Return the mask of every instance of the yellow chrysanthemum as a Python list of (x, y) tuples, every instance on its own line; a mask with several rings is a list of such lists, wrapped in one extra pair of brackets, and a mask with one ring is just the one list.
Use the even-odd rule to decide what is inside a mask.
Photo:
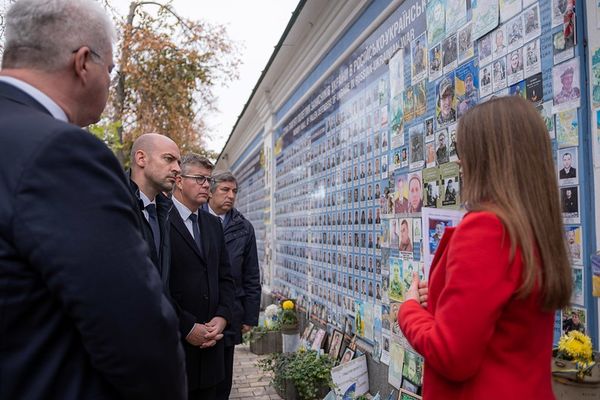
[(558, 346), (559, 351), (573, 358), (574, 361), (581, 364), (585, 367), (592, 362), (593, 350), (591, 340), (588, 336), (578, 331), (572, 331), (567, 334), (562, 336), (559, 341)]
[(292, 310), (294, 309), (294, 305), (293, 301), (289, 300), (287, 300), (282, 303), (282, 308), (285, 310)]

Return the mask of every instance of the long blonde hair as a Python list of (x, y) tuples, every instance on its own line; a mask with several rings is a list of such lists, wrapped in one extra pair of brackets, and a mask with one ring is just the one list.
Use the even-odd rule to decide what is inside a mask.
[(516, 291), (519, 297), (527, 297), (537, 284), (541, 291), (541, 305), (544, 310), (552, 310), (569, 305), (572, 287), (572, 279), (563, 227), (556, 173), (552, 155), (552, 148), (545, 125), (538, 112), (530, 102), (515, 96), (494, 99), (476, 106), (460, 119), (457, 134), (457, 148), (463, 170), (463, 182), (462, 197), (470, 211), (486, 210), (494, 212), (501, 220), (511, 240), (511, 260), (517, 247), (521, 249), (524, 265), (521, 287)]

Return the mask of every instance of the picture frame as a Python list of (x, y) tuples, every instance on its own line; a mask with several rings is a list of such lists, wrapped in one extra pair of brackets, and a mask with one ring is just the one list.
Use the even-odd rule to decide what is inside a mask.
[(330, 345), (328, 350), (328, 354), (334, 359), (337, 359), (339, 355), (343, 342), (343, 334), (340, 330), (334, 329), (331, 335)]
[(344, 364), (352, 360), (354, 356), (355, 352), (356, 351), (352, 349), (351, 350), (350, 345), (346, 347), (340, 359), (340, 364)]
[(422, 397), (411, 392), (405, 389), (400, 389), (398, 400), (420, 400), (423, 398)]

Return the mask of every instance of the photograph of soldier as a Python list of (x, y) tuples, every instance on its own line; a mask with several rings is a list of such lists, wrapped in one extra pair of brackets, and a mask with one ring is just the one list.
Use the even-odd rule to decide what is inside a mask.
[(478, 101), (478, 89), (477, 91), (478, 82), (477, 69), (474, 61), (472, 61), (459, 67), (459, 68), (456, 72), (456, 95), (458, 103), (457, 109), (459, 118), (467, 111), (476, 105)]
[(426, 33), (424, 33), (414, 40), (411, 46), (412, 66), (412, 70), (411, 81), (413, 85), (419, 81), (427, 76), (427, 54)]
[(571, 187), (560, 188), (562, 204), (562, 211), (565, 217), (575, 216), (571, 214), (578, 214), (578, 186), (569, 186)]
[(525, 33), (524, 37), (524, 41), (530, 40), (540, 35), (541, 31), (540, 26), (539, 11), (538, 4), (536, 3), (524, 12), (524, 23), (525, 27), (524, 29)]
[(493, 91), (497, 91), (506, 88), (506, 58), (504, 57), (497, 60), (493, 63)]
[(493, 33), (489, 33), (483, 37), (478, 41), (478, 53), (479, 65), (483, 65), (487, 64), (492, 61), (492, 37)]
[(446, 130), (441, 130), (437, 132), (437, 140), (436, 155), (437, 163), (440, 164), (447, 163), (449, 160), (448, 148), (446, 144)]
[(479, 71), (480, 93), (480, 97), (485, 97), (491, 94), (492, 92), (491, 68), (491, 65), (483, 66)]
[(493, 38), (493, 59), (497, 59), (506, 55), (507, 49), (505, 30), (505, 25), (503, 25), (498, 27), (495, 31), (492, 32)]
[(577, 155), (578, 155), (576, 146), (571, 148), (561, 149), (558, 152), (558, 159), (560, 163), (559, 167), (562, 166), (559, 171), (559, 185), (572, 184), (577, 184), (577, 170), (575, 166), (577, 165)]
[(523, 59), (522, 48), (518, 48), (510, 53), (509, 57), (508, 76), (508, 86), (512, 85), (522, 80), (523, 80)]
[(434, 130), (434, 121), (433, 117), (432, 117), (425, 120), (425, 142), (429, 142), (434, 140), (435, 139)]
[(581, 93), (579, 87), (580, 83), (579, 78), (579, 59), (577, 58), (554, 67), (553, 72), (554, 104), (556, 110), (562, 110), (579, 106)]
[(442, 44), (438, 43), (437, 45), (430, 49), (429, 54), (429, 80), (432, 81), (440, 77), (442, 73)]
[(458, 35), (454, 34), (443, 40), (443, 68), (444, 72), (450, 71), (456, 67), (458, 55), (457, 50), (457, 36)]
[(438, 127), (445, 126), (452, 122), (456, 121), (456, 116), (454, 90), (454, 74), (452, 73), (444, 77), (439, 83), (437, 87), (437, 96), (436, 119)]
[(511, 51), (517, 48), (522, 46), (523, 42), (523, 21), (520, 14), (512, 20), (508, 22), (507, 26), (508, 26), (507, 30), (508, 36), (508, 51)]
[(472, 30), (472, 26), (470, 22), (465, 27), (458, 31), (458, 59), (460, 63), (474, 56), (474, 47), (471, 34)]

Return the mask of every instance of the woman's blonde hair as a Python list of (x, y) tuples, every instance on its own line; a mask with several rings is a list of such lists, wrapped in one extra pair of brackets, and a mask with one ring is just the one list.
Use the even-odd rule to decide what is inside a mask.
[(493, 99), (475, 107), (460, 118), (457, 135), (457, 150), (462, 163), (463, 175), (462, 198), (470, 211), (488, 210), (494, 212), (501, 220), (511, 240), (511, 260), (517, 247), (521, 248), (524, 265), (522, 286), (516, 292), (521, 298), (530, 294), (536, 285), (541, 289), (541, 307), (547, 311), (567, 306), (571, 299), (572, 279), (563, 227), (556, 173), (552, 155), (552, 148), (545, 124), (532, 104), (521, 98), (512, 96)]

